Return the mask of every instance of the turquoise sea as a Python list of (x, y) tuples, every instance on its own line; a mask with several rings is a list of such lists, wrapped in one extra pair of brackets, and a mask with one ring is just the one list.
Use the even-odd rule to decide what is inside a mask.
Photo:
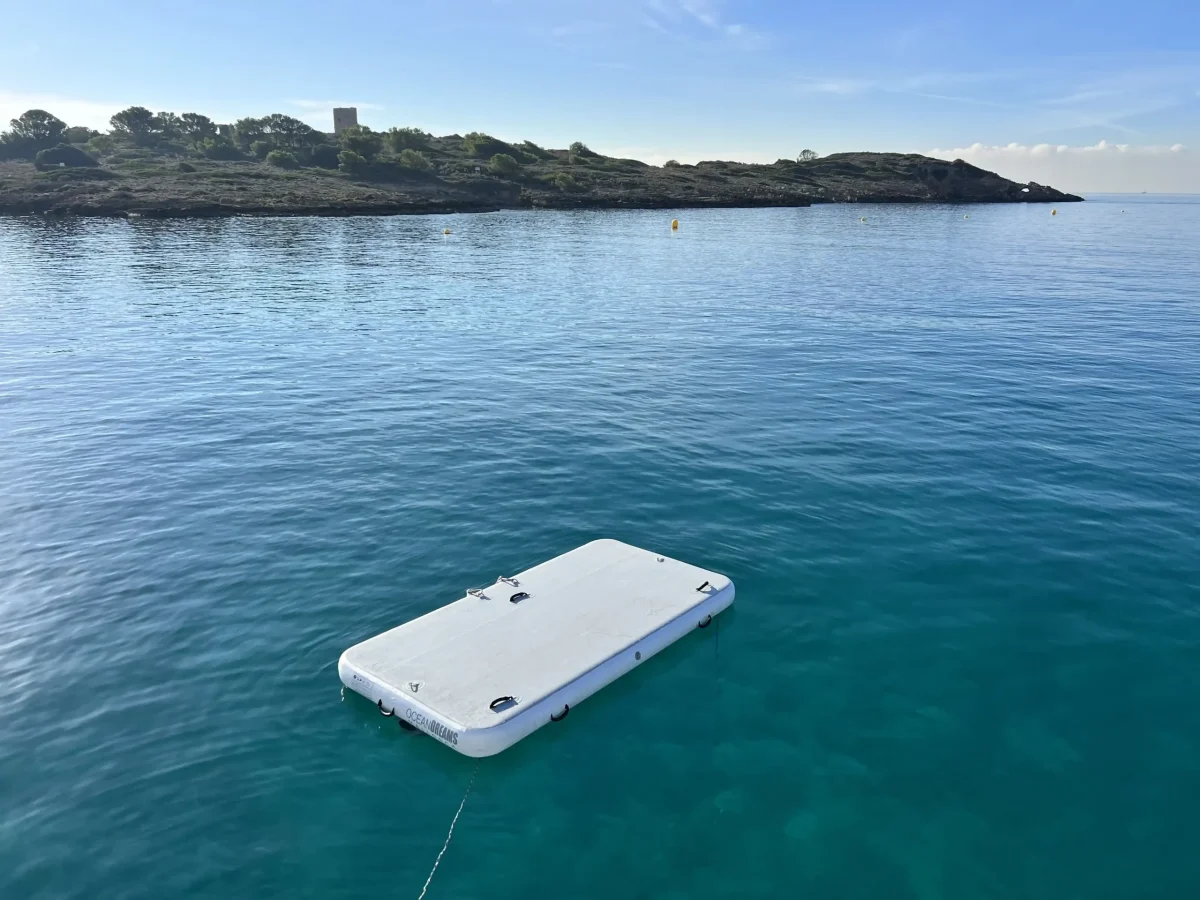
[(510, 751), (484, 761), (428, 898), (814, 898), (878, 900), (1196, 898), (1200, 884), (1200, 198), (1142, 196), (1060, 206), (826, 206), (794, 210), (514, 213), (443, 217), (137, 222), (0, 219), (0, 898), (416, 898), (476, 765), (341, 692), (335, 662), (346, 646), (591, 539), (608, 535), (729, 574), (739, 592), (719, 628), (695, 633)]

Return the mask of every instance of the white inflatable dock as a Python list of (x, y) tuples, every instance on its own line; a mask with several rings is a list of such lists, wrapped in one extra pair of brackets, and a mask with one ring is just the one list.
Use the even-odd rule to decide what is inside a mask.
[(726, 577), (613, 540), (597, 540), (490, 586), (347, 649), (337, 665), (342, 682), (406, 724), (425, 732), (469, 757), (482, 757), (497, 754), (544, 725), (564, 718), (572, 707), (694, 629), (705, 627), (734, 600), (734, 585)]

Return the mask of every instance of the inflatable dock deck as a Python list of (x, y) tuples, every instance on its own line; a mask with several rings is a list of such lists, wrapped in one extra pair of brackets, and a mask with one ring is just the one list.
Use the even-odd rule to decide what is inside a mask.
[(613, 540), (597, 540), (479, 590), (469, 591), (465, 597), (347, 649), (338, 662), (341, 681), (402, 723), (429, 734), (466, 756), (483, 757), (497, 754), (544, 725), (564, 718), (572, 707), (693, 630), (705, 627), (734, 600), (734, 585), (725, 576)]

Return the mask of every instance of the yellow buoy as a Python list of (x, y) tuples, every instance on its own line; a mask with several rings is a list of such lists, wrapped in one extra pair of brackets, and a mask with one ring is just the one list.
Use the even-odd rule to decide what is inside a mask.
[(1057, 214), (1057, 210), (1052, 210), (1052, 216), (1053, 216)]
[(679, 222), (678, 219), (672, 219), (671, 226), (672, 230), (678, 230), (679, 226)]
[(445, 228), (443, 232), (444, 235), (449, 235), (451, 234), (451, 230), (449, 228)]

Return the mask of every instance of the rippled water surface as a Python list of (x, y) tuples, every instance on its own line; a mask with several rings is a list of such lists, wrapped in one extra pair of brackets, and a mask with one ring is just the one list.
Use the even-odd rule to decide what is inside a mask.
[(1065, 207), (855, 207), (682, 213), (679, 234), (669, 233), (670, 213), (518, 213), (432, 218), (162, 222), (0, 220), (0, 895), (6, 898), (417, 897), (475, 764), (340, 694), (335, 660), (347, 645), (457, 598), (463, 590), (605, 535), (729, 573), (739, 593), (719, 629), (696, 633), (503, 755), (485, 760), (428, 898), (600, 898), (797, 897), (930, 900), (1196, 897), (1200, 868), (1200, 203), (1182, 198), (1104, 198)]

